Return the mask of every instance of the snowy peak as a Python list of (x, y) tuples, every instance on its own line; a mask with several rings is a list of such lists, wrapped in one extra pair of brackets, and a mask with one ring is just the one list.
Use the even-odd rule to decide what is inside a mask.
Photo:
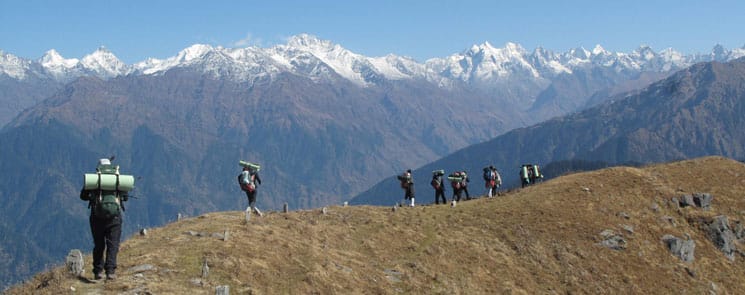
[(117, 58), (114, 54), (104, 47), (102, 46), (94, 52), (84, 57), (81, 61), (82, 66), (87, 70), (95, 72), (99, 76), (106, 78), (110, 78), (122, 75), (126, 75), (130, 70), (128, 66)]
[(14, 55), (5, 52), (0, 49), (0, 77), (4, 74), (12, 78), (17, 79), (25, 79), (27, 71), (31, 62), (20, 58)]
[(287, 44), (288, 47), (309, 51), (318, 51), (320, 52), (331, 51), (335, 49), (335, 47), (340, 48), (337, 44), (336, 46), (330, 41), (326, 40), (322, 40), (314, 36), (307, 34), (301, 34), (289, 38)]
[(180, 63), (187, 63), (199, 58), (203, 57), (214, 50), (213, 46), (201, 44), (195, 44), (179, 52), (174, 60)]
[(66, 59), (59, 54), (55, 49), (50, 49), (39, 59), (39, 63), (43, 66), (47, 68), (64, 68), (69, 69), (74, 67), (78, 64), (79, 60), (77, 59)]

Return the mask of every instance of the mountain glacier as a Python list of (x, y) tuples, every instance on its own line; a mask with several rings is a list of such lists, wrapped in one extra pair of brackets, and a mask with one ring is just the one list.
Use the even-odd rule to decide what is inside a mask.
[(166, 59), (152, 58), (130, 65), (124, 63), (108, 50), (102, 47), (81, 59), (66, 59), (53, 49), (36, 61), (28, 60), (0, 51), (0, 73), (15, 79), (24, 79), (30, 76), (48, 78), (61, 82), (66, 82), (82, 76), (93, 76), (104, 79), (128, 75), (159, 75), (173, 68), (191, 68), (219, 78), (226, 78), (237, 81), (254, 81), (273, 77), (282, 72), (288, 72), (317, 80), (334, 79), (340, 77), (361, 86), (373, 84), (381, 80), (423, 79), (444, 87), (460, 83), (479, 85), (502, 82), (517, 78), (539, 81), (552, 78), (562, 74), (570, 74), (578, 68), (600, 67), (619, 72), (640, 71), (667, 72), (684, 68), (698, 62), (713, 61), (726, 61), (745, 56), (745, 47), (728, 50), (717, 44), (709, 54), (685, 55), (670, 48), (656, 53), (650, 46), (642, 46), (630, 53), (610, 52), (599, 45), (591, 50), (576, 48), (563, 53), (556, 53), (540, 47), (530, 52), (518, 44), (509, 42), (502, 48), (494, 47), (488, 42), (470, 47), (462, 52), (447, 57), (430, 59), (422, 63), (409, 58), (391, 54), (383, 57), (369, 57), (349, 51), (340, 45), (305, 33), (290, 38), (286, 44), (269, 47), (224, 48), (201, 44), (195, 44)]

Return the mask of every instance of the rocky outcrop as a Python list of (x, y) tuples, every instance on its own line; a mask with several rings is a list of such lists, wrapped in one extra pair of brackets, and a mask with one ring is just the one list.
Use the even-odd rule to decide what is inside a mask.
[(695, 243), (690, 237), (686, 237), (687, 239), (682, 239), (669, 234), (662, 237), (662, 241), (664, 242), (671, 253), (685, 262), (690, 263), (694, 261)]
[(716, 216), (706, 229), (708, 237), (720, 251), (722, 251), (729, 260), (734, 260), (737, 249), (735, 244), (736, 236), (734, 232), (729, 225), (727, 216), (722, 215)]

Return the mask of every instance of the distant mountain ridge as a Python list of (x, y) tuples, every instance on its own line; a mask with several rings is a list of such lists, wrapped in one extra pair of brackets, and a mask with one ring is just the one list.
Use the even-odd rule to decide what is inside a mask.
[(22, 110), (32, 106), (70, 82), (82, 77), (94, 77), (105, 80), (129, 76), (160, 76), (171, 70), (186, 70), (208, 75), (213, 79), (249, 84), (268, 83), (285, 74), (297, 75), (317, 82), (338, 83), (342, 80), (364, 87), (380, 87), (391, 81), (426, 82), (449, 91), (466, 88), (479, 91), (493, 98), (496, 103), (528, 113), (529, 123), (534, 123), (596, 104), (611, 95), (642, 87), (675, 71), (699, 62), (718, 61), (722, 62), (745, 56), (745, 48), (726, 49), (720, 45), (715, 46), (711, 53), (684, 55), (670, 48), (657, 53), (646, 45), (630, 53), (609, 52), (598, 45), (590, 51), (580, 47), (560, 54), (540, 47), (529, 52), (517, 43), (507, 43), (502, 49), (485, 42), (444, 58), (435, 58), (422, 62), (392, 54), (382, 57), (368, 57), (350, 51), (337, 44), (306, 34), (290, 37), (286, 44), (267, 47), (226, 48), (195, 44), (166, 59), (151, 58), (130, 65), (122, 62), (108, 49), (101, 47), (80, 59), (63, 57), (53, 48), (37, 60), (28, 60), (0, 50), (0, 126), (4, 125)]
[(446, 86), (457, 81), (466, 82), (496, 81), (509, 76), (527, 76), (538, 79), (550, 78), (563, 73), (572, 73), (575, 69), (591, 66), (609, 67), (617, 71), (654, 71), (659, 72), (681, 69), (699, 62), (730, 60), (745, 56), (745, 47), (729, 50), (717, 44), (709, 54), (695, 54), (685, 55), (670, 48), (657, 53), (648, 46), (642, 46), (630, 53), (610, 52), (598, 45), (590, 51), (580, 47), (563, 53), (555, 53), (540, 46), (530, 53), (518, 44), (509, 42), (502, 48), (496, 48), (488, 42), (473, 46), (463, 52), (443, 58), (433, 58), (421, 63), (409, 58), (392, 54), (384, 57), (368, 57), (354, 53), (337, 44), (306, 34), (301, 34), (289, 38), (288, 43), (267, 48), (254, 47), (240, 48), (226, 48), (200, 44), (193, 45), (181, 51), (175, 56), (165, 59), (150, 58), (131, 65), (124, 64), (110, 51), (103, 47), (80, 59), (65, 59), (53, 48), (38, 60), (28, 60), (0, 51), (0, 73), (16, 79), (24, 79), (31, 76), (46, 77), (65, 82), (83, 76), (93, 76), (104, 79), (129, 75), (146, 75), (161, 74), (173, 68), (186, 67), (196, 67), (205, 73), (211, 73), (216, 78), (228, 78), (240, 81), (250, 81), (285, 71), (314, 78), (328, 78), (321, 66), (325, 65), (349, 81), (362, 85), (376, 82), (376, 76), (391, 80), (402, 79), (425, 79)]

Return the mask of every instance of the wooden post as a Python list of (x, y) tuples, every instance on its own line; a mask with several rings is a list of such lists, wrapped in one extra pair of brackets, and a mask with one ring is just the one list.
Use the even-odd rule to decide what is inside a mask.
[(209, 274), (209, 267), (207, 262), (207, 258), (205, 257), (203, 261), (203, 263), (201, 271), (201, 276), (203, 282), (208, 276)]
[(229, 295), (229, 285), (222, 285), (216, 287), (216, 295)]

